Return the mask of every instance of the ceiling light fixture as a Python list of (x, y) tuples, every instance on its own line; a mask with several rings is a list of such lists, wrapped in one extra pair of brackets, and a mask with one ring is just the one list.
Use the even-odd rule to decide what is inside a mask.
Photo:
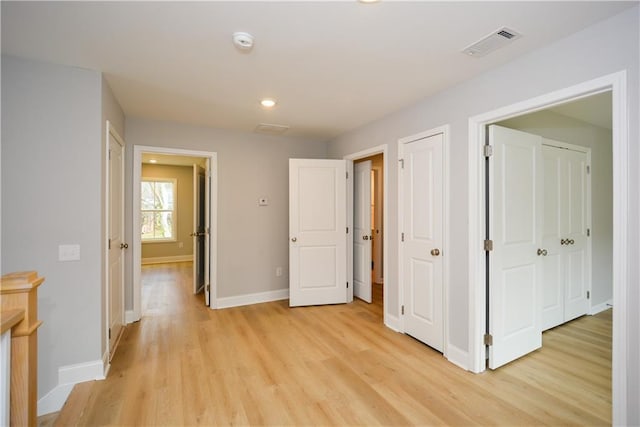
[(361, 3), (369, 4), (374, 3), (376, 3), (380, 0), (357, 0)]
[(244, 32), (234, 32), (233, 35), (233, 43), (238, 49), (247, 51), (252, 49), (254, 42), (254, 38), (251, 34)]
[(153, 164), (157, 163), (157, 160), (155, 159), (151, 159), (150, 158), (149, 163), (155, 163)]
[(265, 98), (260, 101), (260, 104), (265, 108), (271, 108), (275, 106), (276, 105), (276, 101), (273, 99)]

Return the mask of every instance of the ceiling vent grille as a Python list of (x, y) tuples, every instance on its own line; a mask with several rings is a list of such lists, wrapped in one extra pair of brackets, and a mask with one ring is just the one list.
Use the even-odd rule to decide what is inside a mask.
[(290, 127), (286, 125), (269, 124), (265, 123), (259, 123), (254, 130), (255, 133), (258, 133), (270, 135), (281, 135), (287, 131)]
[(481, 57), (510, 43), (523, 36), (519, 33), (506, 27), (502, 27), (474, 43), (465, 48), (462, 52), (470, 56)]

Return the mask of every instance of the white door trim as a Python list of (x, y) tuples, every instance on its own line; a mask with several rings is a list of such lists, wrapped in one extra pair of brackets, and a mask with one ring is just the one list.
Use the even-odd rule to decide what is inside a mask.
[(209, 280), (211, 292), (211, 301), (210, 308), (216, 308), (217, 302), (217, 191), (218, 176), (217, 153), (213, 152), (172, 148), (134, 145), (132, 189), (132, 218), (133, 230), (132, 234), (133, 290), (133, 312), (132, 317), (126, 320), (131, 321), (141, 320), (141, 241), (140, 234), (135, 230), (140, 230), (140, 189), (142, 153), (151, 153), (208, 158), (210, 163), (211, 182), (210, 187), (210, 227), (210, 275)]
[[(387, 276), (389, 271), (388, 264), (388, 232), (389, 228), (388, 201), (389, 196), (388, 185), (389, 158), (388, 151), (388, 144), (383, 144), (377, 146), (344, 156), (343, 159), (354, 161), (379, 154), (383, 154), (383, 231), (384, 235), (383, 242), (383, 274)], [(388, 299), (389, 292), (383, 290), (383, 323), (388, 327), (394, 330), (398, 330), (399, 320), (400, 318), (390, 313), (390, 307)], [(394, 282), (388, 279), (385, 282), (385, 286), (390, 286)], [(352, 268), (353, 261), (351, 258), (350, 263)], [(353, 197), (352, 191), (350, 196)], [(351, 216), (354, 214), (351, 211)]]
[[(416, 134), (398, 139), (398, 161), (403, 158), (403, 145), (438, 134), (443, 134), (443, 187), (444, 195), (443, 218), (443, 241), (442, 245), (443, 265), (443, 355), (453, 363), (457, 365), (461, 364), (457, 357), (450, 355), (450, 350), (456, 350), (455, 354), (460, 353), (449, 342), (449, 336), (448, 303), (450, 299), (449, 290), (450, 264), (449, 248), (450, 235), (449, 218), (450, 190), (449, 166), (450, 150), (450, 125), (447, 124)], [(403, 253), (403, 247), (400, 242), (403, 225), (401, 219), (404, 213), (403, 208), (403, 190), (401, 174), (402, 169), (398, 165), (397, 172), (398, 194), (398, 239), (399, 243), (398, 250), (398, 278), (397, 285), (399, 289), (398, 295), (399, 299), (398, 314), (404, 299), (404, 280), (402, 267)], [(404, 322), (400, 316), (399, 326), (401, 333), (405, 331)]]
[[(124, 187), (125, 167), (126, 163), (125, 156), (125, 150), (126, 146), (124, 140), (118, 133), (109, 120), (106, 120), (106, 126), (104, 156), (105, 183), (104, 200), (104, 236), (103, 243), (104, 247), (103, 258), (104, 267), (103, 268), (105, 285), (103, 307), (105, 315), (104, 335), (105, 343), (105, 352), (107, 355), (104, 368), (105, 376), (110, 364), (109, 359), (110, 350), (109, 329), (111, 324), (110, 301), (109, 253), (109, 246), (110, 231), (109, 227), (110, 209), (110, 173), (109, 166), (110, 134), (122, 147), (122, 201), (125, 201)], [(124, 267), (126, 259), (123, 255), (123, 280), (121, 281), (122, 309), (122, 324), (125, 325), (125, 286)], [(124, 217), (125, 205), (123, 202), (122, 209), (122, 234), (124, 240), (125, 234), (125, 226)]]
[(486, 318), (485, 313), (486, 290), (485, 285), (485, 252), (483, 248), (485, 225), (485, 204), (484, 199), (485, 177), (484, 158), (482, 148), (485, 142), (485, 125), (539, 110), (606, 91), (612, 91), (612, 104), (613, 126), (612, 132), (613, 164), (613, 301), (614, 308), (613, 321), (612, 383), (613, 425), (627, 425), (627, 324), (628, 320), (626, 294), (630, 285), (627, 272), (628, 258), (627, 232), (629, 228), (628, 205), (629, 178), (628, 173), (629, 151), (627, 106), (628, 100), (626, 70), (618, 72), (478, 115), (469, 118), (468, 163), (469, 209), (468, 213), (469, 233), (469, 364), (469, 369), (474, 372), (485, 371), (485, 349), (483, 338)]

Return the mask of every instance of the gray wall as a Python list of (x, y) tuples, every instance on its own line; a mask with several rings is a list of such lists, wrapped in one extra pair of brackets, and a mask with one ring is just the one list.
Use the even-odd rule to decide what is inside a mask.
[[(169, 178), (176, 179), (177, 197), (176, 215), (177, 215), (176, 242), (142, 243), (142, 259), (148, 258), (193, 255), (193, 238), (189, 235), (194, 231), (193, 222), (193, 168), (185, 166), (172, 166), (164, 165), (142, 164), (142, 177), (155, 178)], [(179, 246), (182, 242), (182, 248)]]
[(591, 148), (592, 218), (592, 290), (591, 305), (598, 305), (610, 301), (613, 296), (612, 270), (613, 232), (613, 207), (612, 141), (611, 130), (595, 126), (558, 114), (548, 111), (541, 111), (501, 122), (500, 125), (538, 135), (546, 138)]
[[(217, 253), (218, 273), (217, 277), (219, 298), (288, 288), (288, 158), (326, 158), (326, 143), (307, 140), (219, 130), (166, 122), (127, 118), (126, 126), (126, 141), (129, 146), (140, 145), (218, 152), (218, 244)], [(132, 175), (132, 156), (128, 153), (127, 168), (127, 199), (131, 201)], [(126, 305), (129, 310), (132, 306), (132, 275), (127, 276)], [(270, 206), (260, 208), (257, 204), (259, 197), (268, 197)], [(277, 278), (274, 271), (281, 265), (284, 275)], [(127, 262), (131, 265), (131, 250)], [(131, 222), (131, 216), (127, 214), (127, 221)], [(128, 234), (127, 239), (131, 241), (132, 234)], [(131, 223), (126, 228), (131, 231)]]
[[(454, 262), (451, 267), (450, 290), (447, 325), (450, 343), (464, 351), (468, 351), (469, 333), (468, 256), (468, 198), (469, 194), (467, 166), (468, 152), (468, 121), (469, 117), (612, 73), (627, 69), (630, 150), (628, 156), (631, 187), (629, 198), (629, 264), (628, 313), (628, 341), (630, 362), (628, 368), (630, 424), (640, 424), (639, 391), (640, 375), (639, 352), (640, 322), (639, 314), (640, 294), (638, 285), (640, 281), (638, 241), (640, 237), (639, 220), (638, 166), (640, 159), (638, 118), (639, 68), (639, 8), (637, 6), (619, 15), (433, 96), (405, 109), (341, 136), (329, 143), (329, 155), (335, 158), (383, 144), (389, 144), (390, 167), (387, 173), (390, 189), (397, 188), (397, 139), (446, 124), (451, 125), (450, 200), (450, 213), (451, 235), (449, 252)], [(397, 194), (389, 194), (389, 228), (387, 232), (390, 255), (398, 252)], [(398, 315), (398, 290), (393, 278), (398, 276), (397, 257), (391, 256), (385, 282), (392, 314)]]
[[(2, 229), (2, 273), (24, 270), (35, 270), (47, 279), (38, 292), (39, 318), (44, 321), (38, 335), (38, 398), (57, 386), (58, 367), (66, 365), (97, 360), (102, 357), (101, 335), (102, 283), (101, 270), (102, 214), (101, 173), (102, 167), (101, 138), (101, 76), (98, 72), (2, 56)], [(58, 262), (58, 248), (59, 244), (80, 244), (82, 258), (78, 261)]]

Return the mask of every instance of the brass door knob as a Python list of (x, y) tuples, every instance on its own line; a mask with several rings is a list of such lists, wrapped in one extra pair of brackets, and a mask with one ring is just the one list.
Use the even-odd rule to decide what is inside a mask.
[(126, 243), (121, 243), (120, 245), (120, 249), (128, 249), (128, 244)]
[(439, 256), (440, 254), (440, 253), (439, 249), (435, 248), (436, 249), (432, 249), (430, 252), (432, 256)]
[(537, 251), (537, 255), (540, 256), (547, 256), (548, 253), (546, 249), (538, 249)]
[(297, 240), (297, 239), (298, 238), (294, 237), (290, 239), (292, 240), (291, 241), (295, 243)]

